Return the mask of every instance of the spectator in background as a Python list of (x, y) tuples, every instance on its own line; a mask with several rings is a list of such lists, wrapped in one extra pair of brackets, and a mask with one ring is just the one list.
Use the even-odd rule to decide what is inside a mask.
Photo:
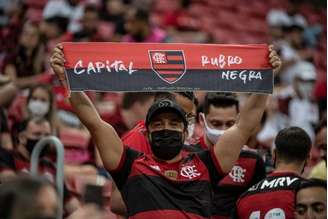
[[(8, 176), (14, 176), (19, 173), (28, 172), (30, 168), (30, 162), (31, 154), (37, 142), (43, 137), (51, 135), (51, 127), (49, 121), (42, 118), (30, 118), (20, 123), (17, 127), (17, 135), (13, 136), (16, 140), (17, 144), (14, 151), (8, 151), (0, 148), (0, 181), (2, 182), (8, 178)], [(49, 177), (53, 182), (54, 178), (54, 174), (55, 170), (48, 160), (44, 160), (44, 162), (41, 162), (43, 173)]]
[(283, 66), (282, 70), (280, 74), (280, 78), (283, 85), (288, 85), (292, 84), (295, 74), (295, 68), (299, 68), (299, 63), (306, 61), (312, 61), (314, 53), (312, 49), (306, 47), (303, 36), (303, 32), (305, 27), (305, 23), (295, 21), (291, 21), (291, 24), (285, 28), (285, 41), (281, 43), (280, 47), (280, 51), (282, 58), (283, 62)]
[(125, 27), (128, 34), (124, 36), (123, 35), (122, 41), (127, 42), (149, 42), (158, 43), (163, 42), (166, 40), (166, 36), (165, 32), (158, 28), (152, 26), (150, 22), (150, 15), (148, 11), (146, 11), (139, 9), (131, 8), (128, 12), (127, 10)]
[(81, 29), (78, 31), (73, 33), (69, 33), (65, 36), (64, 36), (62, 40), (65, 41), (83, 42), (98, 41), (104, 41), (99, 32), (98, 33), (98, 28), (100, 20), (99, 15), (98, 8), (94, 5), (90, 4), (90, 5), (85, 6), (83, 11), (83, 15), (81, 19)]
[(107, 116), (103, 116), (104, 120), (112, 125), (120, 136), (122, 136), (127, 132), (137, 125), (137, 123), (145, 119), (147, 112), (149, 108), (152, 104), (154, 100), (154, 96), (153, 93), (139, 92), (124, 92), (122, 99), (122, 103), (121, 107), (117, 107), (115, 111), (112, 115)]
[(271, 42), (275, 45), (277, 46), (283, 41), (284, 37), (284, 28), (289, 25), (290, 25), (291, 21), (288, 15), (285, 11), (277, 9), (273, 9), (269, 11), (266, 18), (267, 23), (269, 27), (269, 34), (271, 38)]
[(280, 215), (285, 218), (288, 219), (294, 218), (295, 204), (295, 191), (302, 178), (300, 177), (309, 158), (309, 154), (311, 149), (311, 140), (307, 133), (303, 129), (296, 127), (291, 127), (281, 130), (278, 134), (275, 140), (276, 148), (274, 152), (275, 170), (263, 180), (249, 188), (244, 194), (242, 194), (236, 204), (236, 217), (241, 219), (248, 218), (268, 218), (272, 215)]
[(80, 31), (81, 28), (80, 21), (83, 15), (83, 9), (84, 7), (81, 0), (49, 0), (46, 5), (43, 11), (43, 18), (45, 19), (50, 18), (55, 16), (59, 16), (67, 18), (69, 20), (68, 31), (74, 33), (78, 31)]
[(5, 57), (4, 64), (3, 73), (9, 77), (19, 88), (24, 88), (38, 83), (38, 77), (45, 69), (45, 65), (43, 57), (44, 55), (44, 49), (40, 42), (40, 31), (38, 25), (30, 22), (26, 22), (23, 27), (22, 34), (21, 32), (19, 43), (15, 51), (9, 54)]
[(320, 159), (319, 163), (315, 166), (313, 168), (310, 173), (309, 177), (312, 178), (318, 178), (323, 180), (327, 180), (327, 122), (326, 118), (322, 120), (318, 126), (315, 131), (316, 134), (315, 143), (314, 145), (319, 149), (320, 153)]
[(312, 140), (314, 140), (314, 125), (318, 124), (319, 118), (319, 112), (318, 105), (312, 101), (313, 94), (313, 90), (316, 78), (316, 74), (315, 69), (305, 69), (305, 65), (304, 68), (299, 70), (295, 76), (293, 82), (293, 86), (295, 94), (289, 103), (289, 108), (290, 126), (296, 126), (301, 127), (308, 133)]
[(58, 211), (59, 205), (59, 201), (57, 193), (55, 189), (51, 183), (44, 178), (30, 177), (25, 176), (13, 179), (5, 183), (0, 185), (0, 219), (32, 219), (40, 218), (55, 219)]
[(274, 95), (273, 95), (268, 98), (266, 112), (266, 117), (267, 117), (263, 125), (263, 129), (259, 132), (257, 137), (260, 142), (264, 146), (268, 149), (270, 149), (274, 147), (274, 140), (278, 132), (283, 129), (289, 127), (289, 122), (290, 124), (289, 118), (288, 116), (281, 112), (280, 113), (279, 107), (278, 96)]
[(45, 44), (47, 52), (48, 51), (50, 51), (60, 40), (61, 42), (62, 35), (66, 33), (68, 24), (69, 21), (67, 17), (59, 16), (60, 15), (55, 15), (55, 16), (47, 18), (46, 18), (41, 22), (40, 27), (43, 43)]
[(125, 12), (128, 8), (127, 7), (122, 1), (123, 0), (104, 0), (104, 5), (101, 12), (101, 18), (105, 21), (113, 23), (115, 27), (115, 34), (118, 38), (119, 40), (122, 35), (126, 34), (126, 31), (124, 27), (125, 19)]
[(56, 133), (58, 126), (54, 96), (52, 92), (52, 88), (46, 84), (39, 84), (30, 88), (26, 101), (21, 105), (17, 112), (13, 110), (13, 113), (9, 113), (11, 118), (14, 120), (14, 124), (18, 123), (27, 118), (31, 117), (40, 118), (44, 118), (49, 121), (50, 121), (53, 133)]
[(323, 180), (315, 179), (311, 179), (309, 180), (305, 180), (301, 183), (296, 192), (296, 200), (295, 219), (327, 219), (327, 182)]
[[(213, 189), (214, 193), (212, 212), (212, 219), (223, 219), (230, 218), (231, 212), (238, 197), (250, 187), (261, 180), (265, 177), (265, 167), (262, 158), (254, 151), (249, 150), (247, 146), (244, 146), (237, 160), (229, 174), (222, 179)], [(206, 93), (204, 104), (203, 111), (200, 115), (199, 121), (204, 129), (204, 136), (201, 136), (200, 143), (204, 149), (210, 149), (215, 145), (224, 132), (226, 130), (233, 126), (236, 122), (239, 111), (239, 102), (235, 95), (226, 93)], [(249, 145), (251, 138), (246, 145), (251, 146), (255, 145)], [(256, 130), (255, 137), (258, 130)]]

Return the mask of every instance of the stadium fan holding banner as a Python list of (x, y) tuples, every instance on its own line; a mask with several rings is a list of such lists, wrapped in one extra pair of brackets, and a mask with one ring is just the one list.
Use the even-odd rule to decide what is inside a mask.
[[(148, 111), (145, 123), (152, 153), (148, 155), (136, 152), (132, 149), (125, 147), (112, 126), (101, 119), (89, 98), (82, 92), (71, 92), (69, 99), (78, 117), (90, 132), (99, 151), (105, 167), (111, 174), (121, 192), (128, 211), (128, 218), (154, 218), (158, 219), (177, 218), (210, 218), (210, 211), (212, 196), (212, 187), (228, 173), (239, 156), (241, 149), (260, 122), (266, 103), (268, 94), (251, 94), (247, 99), (240, 110), (240, 114), (235, 124), (224, 132), (216, 144), (209, 150), (195, 153), (183, 154), (181, 151), (184, 141), (188, 134), (187, 123), (185, 111), (173, 101), (168, 99), (162, 99), (155, 102)], [(56, 47), (53, 52), (51, 59), (51, 66), (63, 84), (68, 88), (65, 72), (66, 67), (67, 78), (71, 89), (77, 91), (78, 86), (72, 89), (73, 83), (71, 76), (75, 73), (69, 70), (72, 60), (68, 60), (71, 55), (63, 44)], [(273, 66), (273, 72), (277, 72), (281, 65), (280, 59), (272, 47), (266, 48), (265, 59)], [(100, 90), (104, 88), (105, 82), (100, 84), (101, 88), (97, 89), (90, 81), (89, 86), (82, 85), (80, 90)], [(94, 75), (90, 69), (90, 74), (81, 72), (86, 70), (80, 67), (77, 71), (86, 76), (105, 75), (100, 71)], [(127, 74), (137, 75), (135, 71), (142, 71), (138, 68), (134, 69), (127, 67)], [(110, 86), (122, 85), (122, 82), (112, 81), (105, 90), (111, 90)], [(168, 50), (169, 44), (157, 44), (158, 50), (162, 45)], [(135, 87), (143, 83), (136, 81), (133, 89), (139, 90)], [(170, 79), (166, 78), (169, 82), (176, 81), (176, 79)], [(184, 59), (188, 64), (188, 53)], [(159, 90), (160, 84), (152, 90)], [(128, 44), (132, 46), (140, 46), (140, 44)], [(141, 64), (140, 57), (135, 57)], [(114, 77), (107, 80), (114, 80), (118, 78)], [(247, 49), (242, 52), (247, 54)], [(92, 59), (91, 53), (88, 59)], [(76, 73), (73, 77), (79, 77)], [(118, 52), (114, 49), (109, 51)], [(185, 86), (190, 87), (191, 83)], [(147, 43), (142, 45), (147, 47)], [(183, 83), (180, 78), (179, 82)]]

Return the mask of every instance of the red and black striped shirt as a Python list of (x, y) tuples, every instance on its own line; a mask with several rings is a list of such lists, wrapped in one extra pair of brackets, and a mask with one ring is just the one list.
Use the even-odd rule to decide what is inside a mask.
[(238, 199), (236, 206), (236, 210), (235, 214), (236, 218), (245, 219), (260, 219), (275, 218), (292, 219), (294, 218), (295, 200), (295, 191), (299, 184), (302, 178), (297, 175), (293, 173), (287, 172), (274, 172), (266, 178), (253, 186)]
[(169, 163), (157, 161), (150, 155), (139, 153), (127, 147), (125, 147), (119, 166), (116, 170), (110, 172), (122, 194), (122, 196), (127, 206), (129, 218), (137, 219), (150, 218), (160, 219), (177, 218), (188, 218), (192, 219), (199, 218), (210, 218), (211, 204), (213, 196), (212, 188), (224, 175), (216, 158), (213, 150), (208, 150), (196, 153), (185, 154), (180, 161), (173, 163)]

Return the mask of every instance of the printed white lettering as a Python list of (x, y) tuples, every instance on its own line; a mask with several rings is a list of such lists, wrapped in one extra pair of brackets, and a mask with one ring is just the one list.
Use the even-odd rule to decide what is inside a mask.
[(92, 70), (95, 74), (96, 72), (96, 70), (92, 62), (89, 62), (87, 69), (87, 73), (90, 74)]
[(207, 56), (201, 56), (201, 62), (203, 67), (207, 64), (209, 64), (210, 63)]
[(104, 61), (88, 62), (87, 65), (84, 65), (85, 66), (87, 66), (87, 69), (83, 68), (83, 64), (83, 60), (78, 60), (75, 65), (74, 68), (74, 73), (78, 75), (82, 74), (86, 72), (88, 74), (96, 73), (100, 73), (104, 70), (110, 73), (113, 69), (115, 72), (124, 71), (128, 72), (130, 76), (132, 73), (138, 71), (133, 69), (133, 62), (129, 62), (128, 66), (120, 60), (114, 60), (112, 63), (108, 60)]
[(97, 72), (100, 72), (102, 68), (105, 68), (105, 64), (102, 62), (95, 62), (95, 67), (96, 65)]
[(264, 180), (261, 186), (261, 189), (268, 188), (266, 187), (271, 188), (273, 187), (276, 180), (276, 179), (271, 180), (273, 181)]
[(85, 69), (82, 69), (78, 71), (78, 68), (82, 68), (82, 60), (79, 60), (75, 65), (74, 69), (74, 73), (78, 75), (79, 75), (85, 72)]
[(201, 56), (201, 61), (202, 67), (203, 67), (209, 64), (216, 67), (223, 68), (227, 65), (228, 66), (238, 65), (242, 64), (243, 61), (241, 57), (237, 56), (227, 56), (223, 54), (220, 54), (216, 57), (212, 57), (204, 56), (206, 55)]
[(298, 180), (298, 178), (294, 178), (290, 179), (290, 177), (287, 177), (287, 181), (286, 179), (287, 183), (288, 187), (289, 186), (293, 183)]
[(285, 178), (278, 178), (276, 181), (275, 185), (273, 186), (275, 187), (279, 186), (278, 185), (282, 187), (283, 185), (284, 187), (284, 184)]
[(226, 70), (228, 71), (224, 71), (220, 74), (222, 75), (221, 78), (225, 80), (240, 80), (245, 84), (254, 80), (263, 80), (262, 75), (262, 74), (259, 70), (258, 72), (245, 70), (232, 70), (234, 71)]

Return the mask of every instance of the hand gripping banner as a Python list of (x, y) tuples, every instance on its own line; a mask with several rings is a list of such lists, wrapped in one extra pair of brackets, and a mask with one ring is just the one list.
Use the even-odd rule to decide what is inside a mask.
[(247, 92), (272, 93), (273, 87), (273, 75), (272, 68), (268, 60), (268, 46), (263, 44), (259, 45), (231, 45), (209, 44), (163, 44), (141, 43), (63, 43), (65, 59), (66, 59), (65, 66), (69, 89), (73, 91), (91, 90), (100, 91), (193, 91), (197, 90), (214, 91)]

